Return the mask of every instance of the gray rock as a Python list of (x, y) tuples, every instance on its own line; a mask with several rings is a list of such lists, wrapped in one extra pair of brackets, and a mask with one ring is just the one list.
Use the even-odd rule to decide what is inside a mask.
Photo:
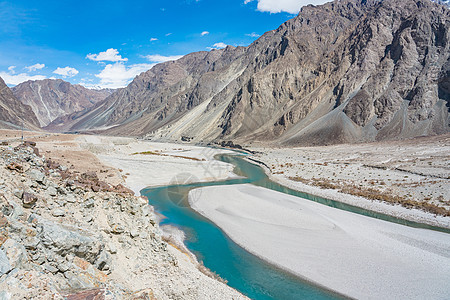
[(66, 277), (70, 286), (73, 290), (83, 290), (91, 288), (94, 288), (95, 286), (92, 282), (88, 281), (86, 277), (79, 276), (79, 275), (73, 272), (69, 271), (68, 271), (64, 273), (65, 279)]
[(65, 195), (67, 194), (67, 190), (63, 187), (61, 186), (57, 186), (57, 190), (60, 194)]
[[(9, 204), (12, 206), (12, 210), (9, 215), (10, 217), (10, 219), (16, 219), (14, 220), (20, 219), (23, 215), (24, 217), (24, 211), (21, 205), (15, 202), (11, 201)], [(11, 207), (10, 206), (7, 210), (11, 209)], [(10, 212), (8, 211), (6, 212), (8, 213)], [(6, 213), (4, 214), (7, 215)]]
[(114, 243), (110, 243), (109, 245), (108, 243), (107, 250), (112, 254), (116, 254), (117, 252), (117, 248), (115, 244)]
[(59, 271), (63, 272), (63, 273), (69, 270), (71, 266), (71, 265), (68, 261), (63, 258), (59, 256), (56, 259), (56, 267), (57, 267)]
[(45, 179), (45, 175), (41, 172), (39, 170), (33, 169), (29, 172), (29, 177), (33, 180), (39, 183), (43, 184)]
[(89, 236), (78, 231), (77, 229), (64, 227), (39, 217), (38, 227), (42, 230), (39, 236), (43, 245), (47, 248), (62, 256), (66, 256), (68, 254), (73, 254), (81, 258), (83, 258), (92, 263), (96, 261), (102, 247), (99, 241), (102, 238)]
[(6, 254), (5, 251), (4, 251), (0, 249), (0, 276), (1, 276), (7, 273), (11, 270), (12, 270), (12, 267)]
[(27, 253), (25, 247), (14, 240), (10, 238), (4, 242), (1, 248), (6, 254), (10, 263), (13, 269), (14, 268), (24, 268), (28, 261)]
[(40, 265), (44, 264), (47, 260), (45, 256), (38, 253), (35, 258), (34, 256), (33, 258), (33, 262), (36, 264)]
[(32, 237), (27, 237), (27, 238), (23, 240), (23, 245), (24, 245), (26, 249), (31, 250), (35, 250), (38, 246), (40, 242), (40, 240), (35, 236), (30, 236)]
[(1, 211), (5, 216), (10, 216), (14, 211), (14, 207), (11, 205), (6, 204), (2, 206)]
[(85, 208), (90, 208), (94, 207), (95, 203), (94, 199), (90, 198), (91, 199), (86, 200), (84, 203)]
[(68, 195), (63, 199), (67, 202), (70, 203), (76, 203), (77, 201), (77, 199), (73, 196), (75, 195), (70, 194)]
[(62, 177), (60, 173), (58, 172), (53, 172), (51, 175), (52, 178), (61, 178)]
[(57, 268), (49, 263), (45, 263), (44, 266), (45, 269), (49, 272), (53, 274), (55, 274), (59, 271), (58, 268)]
[(55, 209), (52, 213), (53, 216), (56, 217), (61, 217), (65, 216), (65, 212), (61, 209)]
[(17, 198), (22, 199), (22, 198), (24, 191), (21, 189), (14, 189), (13, 193)]
[(29, 223), (34, 224), (36, 225), (38, 222), (38, 220), (39, 216), (35, 214), (30, 214), (27, 220)]
[(108, 252), (104, 251), (102, 251), (98, 257), (95, 263), (96, 267), (100, 270), (108, 270), (110, 269), (111, 261), (110, 255)]
[(10, 300), (11, 298), (11, 294), (6, 291), (0, 291), (0, 300)]
[(142, 207), (141, 210), (141, 211), (144, 216), (148, 216), (151, 215), (153, 211), (149, 205), (146, 205)]
[(56, 196), (57, 194), (57, 190), (56, 188), (51, 186), (51, 187), (48, 188), (47, 191), (50, 196)]
[(138, 237), (140, 233), (139, 232), (137, 229), (132, 229), (130, 233), (130, 235), (133, 239), (134, 238)]

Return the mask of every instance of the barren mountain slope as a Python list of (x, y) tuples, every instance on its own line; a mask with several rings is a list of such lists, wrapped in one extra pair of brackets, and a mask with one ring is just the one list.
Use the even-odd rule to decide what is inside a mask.
[(77, 113), (55, 120), (46, 128), (56, 131), (77, 131), (93, 129), (105, 129), (119, 125), (123, 125), (138, 119), (145, 119), (139, 126), (134, 126), (131, 134), (137, 135), (146, 133), (161, 126), (185, 113), (198, 104), (208, 95), (217, 93), (217, 89), (221, 87), (226, 78), (210, 77), (209, 72), (218, 69), (228, 69), (229, 65), (245, 48), (239, 48), (229, 47), (224, 50), (191, 53), (176, 61), (172, 61), (157, 65), (150, 70), (139, 75), (125, 88), (119, 90), (86, 112)]
[(74, 85), (60, 79), (44, 79), (46, 80), (27, 81), (12, 88), (14, 95), (23, 103), (31, 106), (37, 117), (41, 126), (45, 126), (58, 117), (80, 111), (90, 107), (109, 96), (114, 90), (109, 89), (95, 90), (88, 89), (80, 85)]
[(22, 104), (19, 100), (17, 100), (10, 89), (5, 83), (1, 77), (0, 80), (0, 128), (5, 129), (20, 129), (23, 123), (25, 128), (32, 129), (38, 129), (39, 125), (38, 121), (30, 106)]
[(286, 22), (276, 30), (268, 32), (248, 47), (228, 47), (223, 50), (193, 53), (177, 61), (158, 65), (151, 70), (138, 76), (128, 87), (115, 93), (86, 113), (68, 116), (70, 122), (59, 120), (48, 126), (55, 130), (72, 131), (107, 129), (105, 133), (141, 135), (176, 140), (184, 137), (196, 141), (231, 139), (239, 142), (262, 141), (280, 142), (288, 145), (305, 144), (324, 144), (408, 138), (449, 132), (450, 70), (450, 13), (447, 7), (425, 0), (383, 1), (367, 0), (341, 0), (318, 6), (305, 6), (298, 16)]

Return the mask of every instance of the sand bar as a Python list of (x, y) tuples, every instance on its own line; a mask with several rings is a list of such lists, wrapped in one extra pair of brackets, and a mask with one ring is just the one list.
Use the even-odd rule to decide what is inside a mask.
[(349, 296), (361, 299), (445, 299), (450, 293), (450, 263), (450, 234), (420, 229), (416, 229), (363, 216), (332, 208), (310, 201), (251, 185), (223, 186), (207, 187), (191, 191), (189, 196), (192, 207), (218, 225), (237, 243), (254, 254), (297, 275)]

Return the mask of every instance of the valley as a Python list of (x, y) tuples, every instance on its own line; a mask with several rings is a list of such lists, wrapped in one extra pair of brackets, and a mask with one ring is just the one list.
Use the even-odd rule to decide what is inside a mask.
[[(153, 1), (139, 1), (134, 5), (119, 1), (99, 10), (51, 5), (26, 0), (23, 9), (16, 3), (0, 3), (7, 25), (0, 35), (0, 117), (0, 299), (65, 299), (69, 300), (156, 299), (253, 299), (257, 300), (332, 299), (444, 299), (450, 295), (450, 79), (450, 11), (448, 1), (412, 0), (326, 0), (296, 1), (231, 1), (209, 20), (215, 1), (184, 1), (157, 7)], [(220, 22), (222, 15), (241, 17)], [(185, 26), (174, 26), (170, 15)]]

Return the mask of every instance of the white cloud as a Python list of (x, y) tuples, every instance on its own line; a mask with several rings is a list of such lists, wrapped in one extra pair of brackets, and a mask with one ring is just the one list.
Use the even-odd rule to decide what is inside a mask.
[(40, 64), (38, 63), (30, 66), (28, 66), (24, 68), (28, 70), (28, 72), (31, 72), (42, 69), (45, 67), (45, 64)]
[(246, 36), (253, 37), (253, 38), (260, 37), (260, 35), (254, 32), (253, 32), (249, 34), (246, 34)]
[[(293, 14), (297, 14), (300, 10), (300, 8), (309, 4), (318, 5), (323, 4), (330, 1), (328, 0), (258, 0), (257, 9), (258, 11), (265, 12), (276, 13), (285, 12)], [(255, 0), (245, 0), (243, 4), (247, 4)]]
[(8, 66), (8, 70), (11, 74), (15, 74), (15, 70), (16, 66), (10, 66), (9, 68)]
[[(27, 73), (23, 73), (15, 75), (12, 73), (0, 72), (0, 77), (4, 80), (6, 84), (11, 85), (17, 85), (23, 82), (30, 80), (39, 80), (46, 79), (46, 77), (42, 75), (37, 75), (31, 76)], [(11, 71), (10, 67), (8, 69)]]
[(126, 66), (122, 62), (118, 62), (114, 64), (108, 64), (99, 74), (95, 75), (98, 78), (100, 78), (100, 82), (99, 86), (103, 88), (119, 88), (127, 86), (131, 81), (135, 77), (141, 73), (146, 71), (152, 68), (155, 64), (137, 64)]
[(207, 31), (203, 31), (201, 34), (201, 36), (204, 36), (209, 34), (209, 32)]
[(150, 42), (157, 41), (158, 41), (158, 38), (152, 38), (154, 37), (150, 38)]
[(215, 49), (222, 49), (228, 46), (226, 44), (222, 42), (217, 42), (219, 43), (215, 43), (212, 47), (208, 47), (206, 48), (210, 50)]
[(169, 33), (165, 34), (165, 36), (169, 36), (173, 34), (172, 33)]
[(129, 60), (126, 58), (122, 58), (117, 49), (111, 48), (105, 51), (98, 54), (88, 54), (85, 58), (95, 61), (108, 61), (115, 62), (125, 61)]
[(149, 61), (155, 63), (161, 63), (169, 61), (181, 59), (179, 58), (183, 57), (183, 55), (167, 56), (157, 54), (155, 55), (148, 55), (143, 57)]
[(52, 72), (55, 74), (62, 75), (60, 76), (67, 77), (72, 77), (78, 74), (80, 72), (74, 68), (68, 67), (68, 66), (63, 68), (59, 67), (55, 70)]

